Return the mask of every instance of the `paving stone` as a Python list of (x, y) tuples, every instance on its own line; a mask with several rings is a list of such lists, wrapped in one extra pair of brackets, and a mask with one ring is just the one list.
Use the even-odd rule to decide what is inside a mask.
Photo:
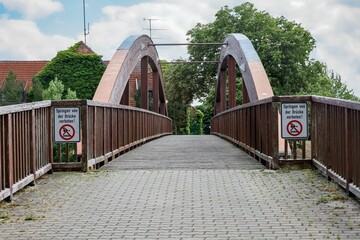
[[(214, 136), (169, 136), (146, 144), (127, 153), (105, 166), (101, 170), (87, 173), (55, 173), (39, 179), (35, 187), (26, 188), (14, 195), (15, 199), (12, 205), (4, 202), (0, 203), (0, 213), (5, 212), (9, 214), (9, 218), (0, 220), (0, 239), (327, 239), (360, 239), (360, 205), (358, 200), (347, 197), (343, 191), (313, 170), (283, 171), (268, 171), (260, 164), (230, 144)], [(24, 220), (29, 214), (39, 217), (29, 221)]]

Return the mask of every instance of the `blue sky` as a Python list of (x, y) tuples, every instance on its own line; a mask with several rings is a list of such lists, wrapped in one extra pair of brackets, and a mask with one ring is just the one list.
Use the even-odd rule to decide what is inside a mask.
[[(90, 26), (90, 32), (87, 43), (94, 51), (103, 56), (104, 60), (109, 60), (116, 49), (126, 37), (135, 34), (148, 34), (147, 28), (149, 23), (142, 18), (157, 18), (162, 20), (153, 22), (153, 27), (166, 30), (153, 32), (154, 42), (186, 42), (186, 32), (198, 23), (206, 23), (214, 20), (214, 15), (222, 6), (227, 5), (231, 7), (242, 4), (245, 0), (135, 0), (86, 0), (86, 19)], [(78, 41), (83, 40), (83, 0), (0, 0), (0, 60), (49, 60), (55, 56), (56, 52), (67, 48)], [(273, 16), (284, 16), (299, 23), (311, 33), (317, 42), (317, 49), (311, 54), (314, 58), (326, 63), (328, 67), (341, 75), (343, 80), (360, 96), (360, 26), (359, 22), (360, 10), (360, 0), (354, 0), (265, 0), (249, 0), (260, 10), (265, 10)], [(160, 47), (158, 51), (161, 59), (169, 60), (181, 57), (187, 58), (186, 47)]]

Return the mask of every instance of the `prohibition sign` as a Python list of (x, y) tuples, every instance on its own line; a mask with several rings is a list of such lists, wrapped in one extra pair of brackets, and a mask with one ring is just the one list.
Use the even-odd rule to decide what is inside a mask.
[(59, 136), (64, 140), (70, 140), (74, 137), (75, 133), (75, 130), (73, 126), (69, 124), (64, 124), (66, 125), (61, 126), (59, 130)]
[(287, 125), (287, 129), (286, 127), (288, 134), (290, 134), (292, 136), (297, 136), (301, 134), (303, 129), (303, 127), (300, 121), (296, 120), (294, 120), (290, 121)]

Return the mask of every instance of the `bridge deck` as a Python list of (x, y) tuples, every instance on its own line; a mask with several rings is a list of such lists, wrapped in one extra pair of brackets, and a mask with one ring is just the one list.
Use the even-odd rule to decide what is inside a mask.
[(86, 173), (57, 173), (45, 176), (37, 181), (37, 185), (23, 190), (15, 195), (14, 204), (0, 203), (0, 239), (183, 239), (335, 239), (360, 239), (360, 205), (358, 201), (348, 197), (336, 186), (312, 170), (282, 171), (269, 171), (228, 143), (214, 136), (170, 136), (153, 141), (125, 154), (97, 171)]
[(258, 162), (234, 146), (223, 140), (215, 136), (209, 136), (202, 135), (198, 136), (168, 136), (155, 141), (151, 142), (124, 155), (119, 157), (118, 161), (114, 161), (104, 166), (104, 169), (120, 170), (137, 169), (244, 169), (263, 169), (264, 167)]

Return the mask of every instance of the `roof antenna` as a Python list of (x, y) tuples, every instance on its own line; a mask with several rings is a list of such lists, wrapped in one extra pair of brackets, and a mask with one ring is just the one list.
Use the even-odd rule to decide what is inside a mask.
[(151, 40), (152, 38), (153, 40), (152, 35), (152, 31), (157, 30), (167, 30), (165, 29), (153, 28), (152, 25), (152, 21), (164, 20), (165, 19), (149, 18), (143, 18), (143, 21), (148, 21), (149, 23), (149, 28), (143, 28), (143, 30), (149, 30)]
[(83, 0), (83, 16), (84, 32), (84, 42), (86, 45), (86, 36), (89, 35), (89, 22), (88, 25), (88, 29), (86, 29), (86, 19), (85, 4), (85, 0)]

